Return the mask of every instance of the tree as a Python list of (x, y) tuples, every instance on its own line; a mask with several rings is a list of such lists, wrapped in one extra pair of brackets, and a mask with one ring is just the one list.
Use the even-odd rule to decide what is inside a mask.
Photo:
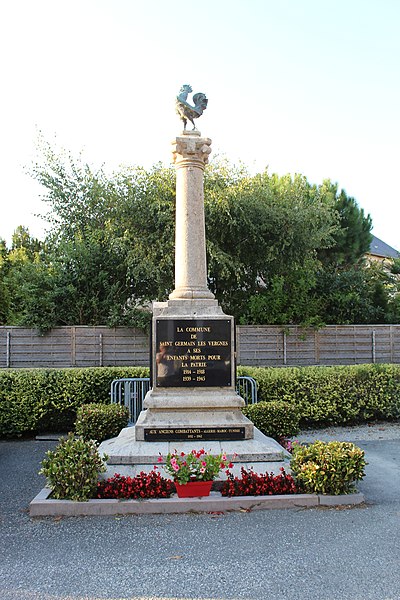
[(48, 314), (52, 285), (50, 281), (49, 265), (47, 261), (47, 253), (45, 244), (30, 236), (29, 230), (22, 226), (18, 226), (13, 235), (11, 249), (7, 249), (3, 242), (0, 260), (0, 303), (1, 307), (0, 316), (2, 324), (23, 325), (28, 323), (36, 326), (41, 320), (41, 313)]
[(337, 184), (332, 184), (329, 180), (325, 180), (322, 187), (326, 194), (332, 195), (335, 199), (334, 207), (338, 217), (339, 228), (333, 236), (334, 242), (330, 248), (320, 249), (319, 256), (324, 264), (338, 268), (347, 267), (358, 263), (369, 250), (372, 239), (371, 228), (372, 230), (372, 220), (370, 215), (365, 216), (363, 209), (359, 207), (355, 199), (347, 196), (346, 192), (342, 189), (339, 194)]
[(386, 322), (386, 314), (388, 306), (387, 296), (382, 278), (382, 273), (369, 270), (361, 266), (353, 266), (343, 270), (327, 269), (320, 272), (314, 293), (315, 297), (319, 298), (321, 314), (326, 324), (353, 324), (382, 323)]
[(9, 292), (7, 284), (5, 280), (5, 276), (7, 271), (7, 258), (8, 252), (5, 240), (0, 238), (0, 325), (7, 323), (9, 311)]
[(41, 241), (36, 238), (31, 237), (30, 233), (28, 228), (20, 225), (15, 230), (12, 236), (12, 240), (11, 251), (20, 249), (24, 249), (26, 254), (31, 260), (34, 259), (35, 255), (43, 249), (44, 245)]
[(95, 170), (68, 154), (56, 155), (46, 143), (43, 148), (43, 162), (34, 166), (32, 174), (47, 190), (43, 198), (51, 207), (49, 218), (51, 229), (47, 242), (50, 252), (54, 286), (53, 294), (58, 307), (57, 324), (107, 324), (111, 325), (146, 321), (140, 307), (169, 293), (173, 284), (174, 181), (173, 170), (157, 165), (148, 171), (140, 168), (125, 169), (110, 176), (106, 175), (103, 169)]
[(307, 302), (304, 297), (315, 284), (316, 273), (320, 266), (316, 253), (319, 248), (326, 247), (332, 243), (332, 235), (336, 230), (336, 216), (332, 208), (333, 200), (316, 186), (311, 186), (304, 177), (299, 175), (279, 177), (266, 172), (250, 177), (243, 169), (234, 171), (226, 165), (215, 165), (208, 173), (206, 180), (206, 221), (210, 286), (225, 309), (243, 322), (280, 322), (289, 315), (292, 322), (303, 322), (307, 316), (302, 312)]

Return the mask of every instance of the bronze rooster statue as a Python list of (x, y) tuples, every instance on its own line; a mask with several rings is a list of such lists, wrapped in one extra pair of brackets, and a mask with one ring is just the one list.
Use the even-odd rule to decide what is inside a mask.
[(193, 125), (193, 130), (197, 130), (193, 119), (196, 119), (202, 115), (204, 110), (207, 108), (208, 100), (204, 93), (196, 93), (193, 97), (194, 106), (190, 105), (187, 101), (188, 94), (192, 92), (192, 87), (186, 84), (181, 87), (180, 92), (176, 99), (176, 111), (183, 122), (185, 131), (188, 119)]

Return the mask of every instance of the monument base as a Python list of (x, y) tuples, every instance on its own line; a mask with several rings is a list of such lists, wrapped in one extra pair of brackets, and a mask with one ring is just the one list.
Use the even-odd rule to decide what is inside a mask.
[(170, 388), (161, 390), (151, 389), (145, 397), (144, 406), (148, 409), (141, 412), (135, 427), (135, 441), (184, 440), (237, 440), (252, 439), (254, 425), (241, 411), (245, 401), (230, 388), (207, 389), (181, 388)]
[[(164, 472), (162, 466), (168, 453), (173, 451), (188, 453), (193, 449), (203, 449), (213, 454), (226, 453), (228, 460), (232, 460), (234, 466), (230, 471), (235, 475), (240, 476), (241, 466), (247, 469), (251, 468), (258, 473), (273, 472), (278, 475), (282, 466), (288, 473), (290, 454), (274, 440), (261, 433), (258, 429), (254, 428), (254, 438), (249, 440), (213, 441), (204, 440), (200, 441), (155, 441), (151, 443), (136, 440), (135, 426), (123, 428), (118, 437), (103, 441), (99, 447), (100, 454), (108, 454), (107, 472), (101, 477), (105, 478), (112, 477), (116, 472), (122, 475), (133, 477), (142, 471), (149, 472), (157, 464), (162, 475), (168, 477)], [(221, 472), (219, 479), (226, 479), (225, 473)], [(163, 462), (159, 462), (160, 454), (163, 458)]]
[(190, 440), (239, 440), (252, 439), (254, 425), (240, 411), (245, 404), (243, 399), (237, 395), (235, 387), (235, 330), (233, 317), (225, 315), (215, 298), (175, 298), (172, 293), (168, 302), (157, 302), (153, 304), (152, 341), (152, 388), (144, 399), (144, 408), (135, 426), (135, 440), (144, 442)]

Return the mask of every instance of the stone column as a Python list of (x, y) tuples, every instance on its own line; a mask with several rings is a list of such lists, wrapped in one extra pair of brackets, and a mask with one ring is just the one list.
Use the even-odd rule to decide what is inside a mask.
[(211, 151), (211, 139), (202, 137), (199, 131), (191, 131), (176, 138), (173, 143), (173, 159), (176, 169), (176, 220), (175, 243), (175, 290), (170, 294), (169, 299), (213, 299), (214, 295), (207, 288), (207, 277), (204, 204), (204, 169)]

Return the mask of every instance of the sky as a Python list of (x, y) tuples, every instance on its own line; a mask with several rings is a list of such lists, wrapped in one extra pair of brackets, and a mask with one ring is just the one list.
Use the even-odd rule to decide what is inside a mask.
[(171, 163), (171, 141), (182, 129), (173, 104), (182, 84), (191, 83), (194, 92), (204, 92), (209, 100), (207, 109), (197, 124), (203, 136), (212, 138), (213, 156), (223, 155), (233, 162), (243, 162), (252, 170), (305, 175), (310, 183), (320, 184), (325, 178), (335, 182), (373, 218), (373, 234), (400, 250), (400, 189), (399, 185), (400, 95), (400, 2), (396, 0), (189, 0), (182, 2), (162, 0), (3, 0), (0, 9), (0, 39), (2, 92), (0, 96), (0, 236), (10, 244), (12, 233), (19, 224), (29, 227), (31, 235), (44, 239), (47, 223), (34, 215), (46, 213), (47, 206), (41, 198), (45, 191), (28, 174), (32, 163), (41, 159), (37, 141), (40, 133), (55, 150), (66, 149), (76, 157), (82, 152), (85, 162), (110, 172), (122, 164), (148, 167), (160, 161), (167, 165)]

